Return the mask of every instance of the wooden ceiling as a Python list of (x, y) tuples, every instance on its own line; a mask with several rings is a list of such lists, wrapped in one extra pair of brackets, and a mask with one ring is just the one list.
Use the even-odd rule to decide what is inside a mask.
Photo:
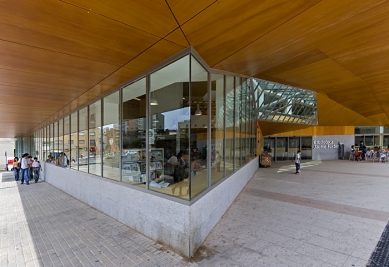
[(389, 1), (329, 0), (281, 0), (267, 1), (245, 0), (112, 0), (13, 0), (1, 1), (0, 16), (0, 111), (3, 115), (0, 137), (25, 136), (45, 125), (58, 119), (189, 46), (193, 46), (208, 64), (213, 68), (293, 85), (319, 92), (319, 124), (324, 125), (389, 125), (389, 59)]

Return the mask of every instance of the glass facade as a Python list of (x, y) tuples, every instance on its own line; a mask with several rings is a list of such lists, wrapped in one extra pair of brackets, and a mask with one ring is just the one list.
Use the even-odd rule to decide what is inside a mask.
[[(291, 108), (285, 113), (294, 118), (294, 123), (313, 123), (316, 115), (315, 102), (310, 91), (304, 95), (295, 88), (291, 90), (276, 84), (264, 83), (256, 79), (215, 72), (189, 51), (138, 77), (126, 85), (47, 126), (38, 131), (31, 137), (17, 138), (17, 149), (19, 153), (31, 151), (26, 149), (34, 148), (41, 160), (45, 160), (49, 163), (113, 180), (126, 184), (188, 200), (197, 196), (242, 167), (256, 156), (256, 122), (259, 117), (272, 120), (280, 120), (279, 112), (274, 109), (272, 114), (263, 115), (272, 107), (286, 101)], [(293, 145), (289, 148), (292, 153), (301, 145), (302, 140), (289, 140)], [(297, 94), (298, 101), (288, 103), (288, 99)], [(261, 99), (266, 101), (268, 108), (264, 109)], [(280, 146), (287, 152), (286, 146)]]
[(288, 160), (289, 161), (293, 159), (298, 150), (301, 150), (301, 159), (312, 159), (312, 136), (297, 136), (289, 137), (285, 137), (265, 137), (263, 145), (263, 151), (269, 153), (272, 157), (272, 161), (284, 161)]

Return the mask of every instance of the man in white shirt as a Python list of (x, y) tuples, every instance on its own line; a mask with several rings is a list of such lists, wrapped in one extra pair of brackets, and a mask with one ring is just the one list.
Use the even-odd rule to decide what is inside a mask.
[[(26, 153), (22, 155), (21, 164), (21, 170), (20, 168), (21, 174), (21, 184), (25, 183), (24, 182), (24, 180), (26, 180), (26, 184), (29, 185), (29, 181), (30, 179), (28, 170), (29, 166), (29, 157), (28, 159), (29, 154), (27, 153)], [(26, 175), (26, 178), (23, 177)]]
[(178, 161), (177, 157), (173, 154), (175, 153), (171, 153), (171, 157), (168, 159), (167, 163), (171, 164), (172, 165), (177, 165)]

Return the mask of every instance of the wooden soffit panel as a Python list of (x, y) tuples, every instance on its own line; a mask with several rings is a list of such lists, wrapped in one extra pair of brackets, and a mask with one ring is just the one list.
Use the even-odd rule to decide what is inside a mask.
[(122, 23), (152, 34), (159, 37), (163, 37), (169, 33), (178, 26), (177, 23), (168, 6), (164, 0), (154, 0), (150, 1), (142, 0), (143, 1), (135, 0), (96, 0), (92, 1), (88, 0), (63, 0), (64, 2), (76, 5), (76, 6), (80, 7), (89, 12), (94, 13)]
[(128, 68), (123, 67), (121, 68), (110, 75), (102, 81), (99, 83), (103, 85), (108, 85), (112, 87), (110, 88), (113, 88), (129, 80), (140, 73), (142, 72), (139, 70), (135, 70)]
[[(320, 0), (308, 1), (290, 1), (286, 0), (278, 1), (260, 1), (244, 0), (240, 1), (232, 0), (223, 0), (211, 5), (203, 11), (181, 26), (183, 31), (190, 43), (211, 67), (263, 36), (270, 32), (287, 21), (316, 4)], [(239, 58), (237, 61), (246, 62), (252, 58), (250, 54), (248, 57)], [(236, 60), (233, 64), (237, 64)], [(222, 69), (227, 70), (227, 67)]]
[(267, 136), (279, 133), (281, 133), (298, 130), (303, 129), (310, 127), (309, 125), (295, 124), (283, 123), (277, 122), (261, 121), (257, 121), (258, 126), (259, 125), (262, 132), (263, 136)]
[(154, 35), (148, 33), (134, 28), (114, 20), (65, 2), (45, 0), (35, 1), (13, 0), (15, 1), (3, 1), (0, 11), (1, 20), (0, 27), (2, 30), (2, 40), (23, 44), (66, 54), (108, 63), (120, 66), (124, 64), (160, 39)]
[(189, 44), (186, 38), (181, 29), (182, 28), (178, 28), (172, 32), (165, 37), (164, 39), (182, 46), (185, 47), (189, 46)]
[(186, 1), (178, 0), (167, 0), (167, 2), (175, 17), (180, 25), (184, 24), (186, 22), (193, 17), (211, 5), (218, 2), (217, 0), (184, 0)]
[(287, 21), (275, 29), (262, 36), (249, 44), (221, 62), (215, 66), (216, 68), (258, 77), (267, 70), (276, 68), (284, 63), (315, 49), (319, 50), (324, 44), (335, 43), (340, 38), (357, 30), (384, 20), (386, 16), (377, 16), (376, 10), (386, 3), (386, 1), (379, 1), (371, 2), (350, 0), (338, 1), (326, 0), (319, 2), (315, 1), (310, 8), (300, 13)]
[(152, 67), (173, 55), (186, 48), (182, 46), (163, 39), (162, 39), (151, 47), (125, 65), (126, 68), (134, 69), (137, 70), (144, 71)]
[[(33, 74), (41, 74), (55, 77), (59, 77), (67, 79), (80, 80), (84, 83), (88, 82), (92, 83), (97, 83), (103, 79), (107, 74), (115, 71), (118, 67), (113, 65), (78, 57), (43, 49), (0, 40), (0, 69), (16, 70)], [(13, 83), (11, 79), (9, 83)]]
[(356, 112), (343, 106), (327, 97), (317, 92), (318, 117), (320, 127), (321, 126), (353, 126), (357, 125), (364, 126), (377, 125), (377, 123), (368, 119)]

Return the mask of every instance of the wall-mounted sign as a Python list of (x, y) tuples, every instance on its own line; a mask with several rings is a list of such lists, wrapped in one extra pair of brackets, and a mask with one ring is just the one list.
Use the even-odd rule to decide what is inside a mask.
[(338, 149), (339, 145), (340, 144), (334, 144), (336, 143), (332, 140), (313, 140), (313, 149)]

